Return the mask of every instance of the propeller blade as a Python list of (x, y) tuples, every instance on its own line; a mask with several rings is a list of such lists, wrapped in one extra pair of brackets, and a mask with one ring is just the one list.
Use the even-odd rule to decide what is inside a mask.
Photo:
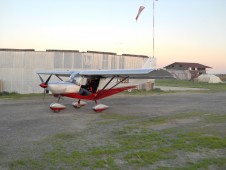
[(40, 75), (38, 74), (39, 77), (42, 83), (44, 83), (44, 81)]
[(40, 85), (43, 89), (44, 87), (43, 95), (43, 99), (44, 101), (47, 91), (47, 89), (48, 83), (52, 75), (53, 74), (51, 74), (46, 81), (45, 83), (43, 79), (39, 74), (39, 77), (42, 83)]
[(47, 85), (52, 75), (52, 73), (48, 78), (45, 83)]

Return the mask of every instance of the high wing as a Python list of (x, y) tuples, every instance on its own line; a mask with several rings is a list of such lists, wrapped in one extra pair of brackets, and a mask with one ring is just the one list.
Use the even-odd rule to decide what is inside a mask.
[(72, 75), (70, 74), (76, 73), (74, 74), (81, 72), (79, 71), (68, 71), (70, 70), (64, 71), (55, 70), (51, 70), (49, 71), (46, 70), (42, 71), (35, 72), (38, 74), (49, 75), (53, 75), (66, 77), (70, 77)]
[(39, 74), (52, 75), (69, 77), (73, 74), (74, 75), (79, 75), (83, 77), (97, 77), (102, 78), (119, 77), (123, 77), (123, 78), (127, 77), (131, 79), (170, 79), (174, 77), (171, 74), (165, 70), (161, 69), (153, 70), (155, 69), (116, 69), (112, 70), (83, 70), (65, 71), (40, 71), (36, 73)]

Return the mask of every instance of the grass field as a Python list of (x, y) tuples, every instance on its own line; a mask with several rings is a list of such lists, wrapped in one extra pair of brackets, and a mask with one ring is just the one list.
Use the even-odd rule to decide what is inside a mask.
[[(133, 115), (127, 114), (110, 112), (106, 113), (100, 113), (98, 119), (93, 120), (85, 130), (73, 132), (63, 132), (48, 136), (41, 140), (35, 142), (31, 145), (21, 149), (21, 156), (16, 159), (2, 163), (2, 167), (7, 167), (11, 170), (20, 170), (33, 169), (37, 170), (54, 169), (66, 170), (71, 169), (111, 169), (115, 170), (120, 169), (144, 169), (167, 170), (185, 170), (208, 169), (226, 169), (226, 110), (222, 112), (198, 111), (176, 112), (172, 114), (153, 116), (141, 115), (137, 114)], [(185, 81), (163, 80), (158, 80), (155, 85), (164, 86), (190, 87), (210, 89), (211, 92), (226, 92), (226, 84), (216, 84), (196, 83)], [(163, 94), (167, 93), (158, 89), (151, 92), (140, 91), (132, 92), (132, 94), (140, 95), (149, 94)], [(4, 97), (8, 98), (10, 96), (17, 99), (18, 94), (11, 94), (7, 95), (2, 95), (0, 98)], [(22, 95), (22, 97), (27, 97), (33, 95)], [(0, 149), (0, 157), (2, 153)]]
[[(9, 162), (9, 169), (13, 170), (22, 169), (137, 169), (141, 168), (146, 169), (176, 169), (180, 170), (201, 169), (226, 169), (226, 131), (220, 128), (225, 126), (226, 122), (226, 113), (190, 112), (185, 113), (178, 113), (168, 116), (161, 116), (145, 119), (135, 116), (127, 116), (113, 113), (109, 114), (102, 114), (100, 119), (93, 124), (90, 128), (97, 125), (104, 130), (100, 133), (99, 131), (91, 131), (99, 137), (99, 143), (88, 144), (93, 141), (89, 139), (90, 131), (79, 133), (59, 133), (45, 139), (36, 144), (42, 146), (42, 151), (37, 155), (27, 152), (27, 156), (22, 159)], [(109, 125), (116, 128), (108, 129)], [(208, 129), (204, 128), (208, 125)]]

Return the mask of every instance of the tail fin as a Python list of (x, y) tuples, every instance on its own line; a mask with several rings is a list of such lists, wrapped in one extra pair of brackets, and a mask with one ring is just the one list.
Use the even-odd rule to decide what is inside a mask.
[(156, 58), (152, 57), (149, 57), (146, 61), (142, 67), (143, 68), (147, 68), (156, 69)]

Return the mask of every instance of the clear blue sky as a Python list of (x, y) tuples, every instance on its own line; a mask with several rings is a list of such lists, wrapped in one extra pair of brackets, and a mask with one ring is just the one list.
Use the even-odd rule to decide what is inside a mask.
[[(91, 50), (115, 52), (119, 54), (126, 53), (152, 56), (152, 0), (51, 0), (0, 0), (0, 48), (34, 48), (35, 50), (56, 49), (67, 49), (83, 51)], [(155, 2), (155, 55), (158, 67), (163, 67), (174, 62), (196, 62), (213, 67), (212, 72), (226, 72), (226, 0), (159, 0)], [(146, 7), (136, 23), (135, 19), (140, 4)]]

